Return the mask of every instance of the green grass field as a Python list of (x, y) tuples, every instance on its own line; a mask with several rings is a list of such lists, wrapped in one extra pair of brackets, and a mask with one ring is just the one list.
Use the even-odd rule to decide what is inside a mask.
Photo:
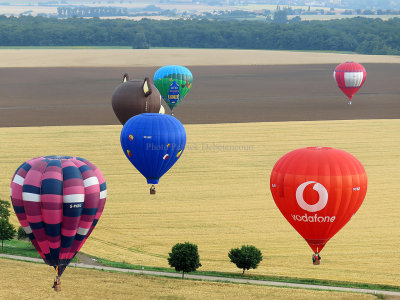
[(1, 252), (0, 253), (3, 253), (13, 255), (24, 256), (36, 258), (41, 258), (41, 257), (36, 250), (32, 244), (29, 240), (23, 240), (14, 239), (10, 240), (4, 241), (3, 251)]
[[(104, 212), (97, 227), (82, 249), (85, 253), (111, 260), (131, 263), (137, 265), (168, 267), (167, 255), (174, 243), (188, 241), (198, 245), (202, 266), (199, 270), (231, 272), (240, 272), (229, 260), (227, 254), (230, 249), (245, 244), (253, 244), (262, 251), (264, 258), (257, 270), (250, 270), (249, 274), (323, 279), (395, 285), (399, 285), (400, 275), (398, 271), (400, 228), (398, 192), (400, 176), (397, 170), (400, 159), (399, 149), (400, 141), (400, 120), (363, 120), (356, 121), (289, 122), (199, 125), (186, 125), (188, 140), (186, 149), (178, 163), (162, 178), (157, 188), (157, 195), (151, 197), (145, 180), (123, 155), (119, 142), (120, 126), (84, 126), (20, 128), (0, 128), (0, 199), (9, 199), (9, 184), (14, 171), (24, 160), (41, 155), (77, 155), (88, 159), (102, 170), (108, 184), (108, 198)], [(368, 175), (369, 183), (367, 196), (359, 211), (347, 225), (329, 242), (322, 252), (322, 264), (314, 267), (311, 262), (311, 250), (306, 243), (286, 221), (275, 206), (269, 191), (269, 175), (274, 164), (283, 155), (293, 149), (314, 145), (337, 147), (352, 153), (364, 164)], [(11, 222), (18, 224), (14, 215)]]

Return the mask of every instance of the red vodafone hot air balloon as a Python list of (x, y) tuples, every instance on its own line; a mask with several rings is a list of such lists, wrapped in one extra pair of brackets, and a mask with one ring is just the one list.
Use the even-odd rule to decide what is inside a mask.
[(337, 66), (333, 72), (333, 76), (342, 92), (349, 98), (348, 104), (351, 104), (351, 101), (355, 93), (361, 88), (365, 81), (367, 73), (365, 69), (362, 65), (355, 62), (346, 62)]
[(367, 191), (367, 176), (363, 165), (352, 155), (342, 150), (326, 147), (309, 147), (295, 150), (288, 153), (278, 160), (272, 171), (270, 179), (270, 189), (275, 202), (281, 212), (287, 220), (307, 242), (316, 254), (320, 252), (328, 241), (346, 224), (361, 206)]

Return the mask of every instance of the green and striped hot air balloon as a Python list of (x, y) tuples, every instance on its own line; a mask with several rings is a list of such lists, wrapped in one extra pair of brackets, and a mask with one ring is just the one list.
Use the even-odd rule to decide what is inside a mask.
[(193, 76), (189, 69), (185, 67), (177, 65), (167, 65), (169, 66), (164, 66), (158, 69), (155, 74), (153, 80), (155, 85), (159, 91), (161, 95), (170, 108), (173, 115), (173, 110), (175, 106), (177, 106), (189, 91), (191, 89), (193, 78)]

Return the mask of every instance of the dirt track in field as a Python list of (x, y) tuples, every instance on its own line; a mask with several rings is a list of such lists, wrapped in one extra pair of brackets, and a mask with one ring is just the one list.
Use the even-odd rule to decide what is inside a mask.
[[(400, 64), (364, 64), (368, 74), (365, 84), (355, 96), (351, 106), (347, 105), (347, 99), (337, 87), (331, 74), (336, 65), (326, 64), (321, 65), (239, 66), (194, 66), (190, 68), (194, 76), (193, 88), (177, 108), (175, 114), (183, 123), (213, 123), (312, 120), (371, 119), (400, 119)], [(119, 124), (111, 106), (111, 96), (116, 86), (120, 83), (123, 73), (127, 72), (134, 78), (152, 77), (157, 67), (134, 68), (0, 68), (0, 127), (19, 126), (76, 125), (98, 125)]]

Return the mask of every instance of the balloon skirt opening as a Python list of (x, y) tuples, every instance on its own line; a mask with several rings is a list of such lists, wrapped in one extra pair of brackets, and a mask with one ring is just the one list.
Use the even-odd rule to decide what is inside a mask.
[(158, 184), (159, 180), (160, 179), (155, 179), (147, 178), (147, 183), (150, 184)]

